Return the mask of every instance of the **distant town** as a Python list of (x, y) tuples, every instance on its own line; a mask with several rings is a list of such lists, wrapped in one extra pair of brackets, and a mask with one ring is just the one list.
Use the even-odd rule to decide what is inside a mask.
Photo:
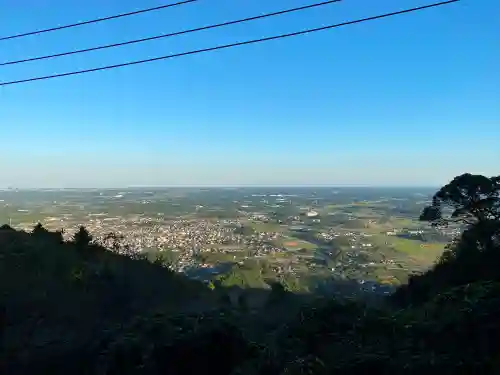
[(270, 191), (245, 188), (237, 189), (171, 189), (154, 190), (49, 190), (25, 191), (12, 189), (0, 191), (2, 221), (16, 228), (31, 231), (38, 222), (48, 229), (62, 231), (65, 239), (71, 239), (80, 226), (84, 226), (96, 242), (114, 251), (129, 251), (141, 253), (166, 253), (169, 267), (192, 277), (208, 280), (229, 271), (234, 264), (254, 270), (254, 280), (249, 280), (250, 284), (275, 278), (294, 277), (305, 288), (316, 288), (333, 280), (354, 280), (359, 284), (392, 286), (404, 282), (410, 273), (425, 270), (442, 252), (446, 243), (460, 232), (460, 228), (435, 229), (418, 221), (420, 211), (432, 192), (407, 189), (315, 188), (293, 188)]

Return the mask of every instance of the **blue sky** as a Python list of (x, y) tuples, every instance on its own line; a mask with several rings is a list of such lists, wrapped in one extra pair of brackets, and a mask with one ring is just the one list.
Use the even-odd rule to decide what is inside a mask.
[[(500, 46), (499, 4), (497, 0), (464, 0), (447, 6), (298, 37), (84, 75), (11, 86), (0, 87), (0, 121), (2, 132), (0, 186), (37, 187), (69, 187), (145, 185), (286, 185), (290, 184), (367, 185), (438, 185), (463, 172), (499, 174), (500, 146)], [(430, 3), (422, 0), (346, 0), (337, 4), (235, 26), (114, 49), (0, 68), (0, 82), (124, 62), (295, 31)], [(316, 0), (202, 0), (193, 4), (47, 34), (0, 42), (0, 60), (6, 61), (150, 36), (307, 4)], [(79, 2), (63, 0), (0, 0), (0, 36), (4, 36), (167, 3), (161, 0), (88, 0)]]

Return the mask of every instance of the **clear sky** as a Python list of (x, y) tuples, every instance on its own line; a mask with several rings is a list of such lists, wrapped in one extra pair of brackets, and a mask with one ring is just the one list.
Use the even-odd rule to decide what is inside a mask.
[[(447, 6), (298, 37), (84, 75), (11, 86), (0, 87), (1, 161), (0, 186), (33, 187), (70, 187), (146, 185), (259, 185), (318, 184), (341, 185), (438, 185), (463, 172), (500, 174), (500, 3), (496, 0), (464, 0)], [(346, 0), (338, 4), (234, 26), (114, 49), (13, 66), (0, 67), (0, 82), (141, 59), (325, 25), (431, 3), (423, 0)], [(47, 34), (0, 42), (0, 60), (4, 61), (111, 43), (231, 20), (311, 3), (318, 0), (202, 0), (193, 4)], [(166, 0), (23, 0), (0, 0), (0, 37), (163, 4)]]

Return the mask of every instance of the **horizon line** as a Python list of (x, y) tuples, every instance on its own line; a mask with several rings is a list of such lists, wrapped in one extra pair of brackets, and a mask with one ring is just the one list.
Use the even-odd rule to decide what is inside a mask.
[(89, 186), (85, 187), (81, 186), (67, 187), (16, 187), (12, 186), (4, 187), (0, 187), (0, 190), (74, 190), (117, 189), (136, 189), (159, 188), (237, 188), (317, 188), (439, 188), (439, 185), (380, 185), (358, 184), (301, 184), (294, 185), (284, 184), (282, 185), (278, 184), (262, 185), (258, 184), (254, 185), (233, 185), (229, 184), (227, 185), (139, 185), (117, 186)]

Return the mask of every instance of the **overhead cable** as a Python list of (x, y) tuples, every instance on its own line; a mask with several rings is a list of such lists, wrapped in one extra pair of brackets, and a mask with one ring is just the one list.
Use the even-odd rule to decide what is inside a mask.
[(122, 67), (142, 64), (150, 62), (197, 54), (212, 51), (253, 44), (268, 41), (282, 39), (295, 36), (307, 34), (340, 27), (385, 18), (402, 14), (405, 14), (458, 2), (459, 0), (450, 0), (441, 2), (403, 10), (364, 18), (331, 25), (284, 34), (267, 37), (222, 45), (200, 49), (158, 57), (140, 60), (82, 70), (68, 72), (50, 75), (34, 77), (12, 81), (0, 82), (0, 86), (4, 86), (24, 83), (51, 79), (100, 71), (113, 69)]
[(164, 34), (138, 39), (117, 43), (99, 46), (83, 49), (47, 55), (10, 61), (0, 63), (0, 66), (13, 65), (23, 63), (36, 61), (83, 53), (117, 47), (139, 43), (186, 34), (223, 27), (236, 24), (243, 23), (265, 18), (271, 17), (318, 7), (334, 3), (340, 2), (343, 0), (329, 0), (304, 6), (273, 12), (231, 21), (200, 27)]
[(67, 29), (100, 22), (126, 17), (139, 14), (156, 11), (195, 2), (199, 0), (184, 0), (174, 3), (166, 4), (154, 7), (119, 14), (85, 21), (59, 26), (38, 30), (22, 33), (12, 35), (8, 36), (0, 37), (0, 41), (15, 39), (24, 37), (46, 33), (60, 30)]

